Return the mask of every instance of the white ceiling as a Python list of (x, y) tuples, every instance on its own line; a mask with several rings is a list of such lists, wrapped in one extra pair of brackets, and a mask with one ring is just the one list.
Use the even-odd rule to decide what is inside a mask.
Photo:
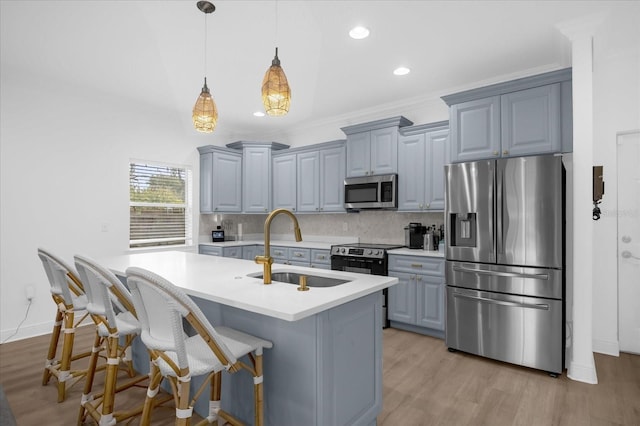
[[(431, 99), (484, 82), (500, 81), (508, 77), (570, 66), (569, 42), (556, 30), (556, 23), (634, 3), (605, 1), (344, 1), (266, 1), (216, 0), (216, 11), (208, 17), (207, 81), (219, 109), (218, 132), (252, 138), (351, 114), (355, 111), (379, 108), (413, 99)], [(201, 88), (204, 74), (204, 51), (205, 15), (196, 8), (196, 1), (2, 1), (2, 64), (77, 83), (82, 86), (140, 100), (172, 110), (184, 117), (185, 127), (190, 127), (191, 110)], [(255, 118), (251, 113), (262, 109), (260, 91), (262, 78), (273, 57), (275, 44), (292, 90), (291, 110), (287, 116)], [(370, 27), (371, 37), (360, 41), (348, 38), (349, 29), (358, 24)], [(400, 64), (413, 70), (408, 76), (396, 77), (391, 73)]]

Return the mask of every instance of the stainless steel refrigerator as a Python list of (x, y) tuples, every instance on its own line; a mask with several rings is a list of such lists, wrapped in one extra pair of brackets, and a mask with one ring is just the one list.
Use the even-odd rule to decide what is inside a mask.
[(458, 350), (498, 360), (543, 370), (553, 374), (560, 374), (564, 368), (564, 170), (561, 156), (545, 155), (452, 164), (445, 166), (446, 182), (445, 207), (446, 235), (446, 344), (450, 350)]

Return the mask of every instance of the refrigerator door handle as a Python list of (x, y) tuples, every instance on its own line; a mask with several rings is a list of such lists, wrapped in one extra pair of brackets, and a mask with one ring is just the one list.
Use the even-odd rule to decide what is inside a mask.
[(522, 308), (534, 309), (545, 310), (549, 310), (549, 304), (529, 304), (504, 301), (488, 298), (476, 296), (472, 296), (464, 294), (459, 293), (455, 293), (452, 295), (456, 298), (462, 298), (477, 301), (483, 303), (497, 304), (504, 306)]
[(504, 177), (504, 162), (500, 161), (496, 161), (496, 205), (495, 210), (496, 220), (495, 224), (496, 230), (496, 239), (495, 243), (496, 251), (496, 258), (499, 258), (499, 255), (504, 254), (503, 236), (504, 214), (504, 185), (503, 181)]
[(497, 276), (506, 277), (525, 278), (529, 278), (546, 280), (550, 279), (548, 274), (532, 274), (520, 273), (508, 272), (492, 271), (468, 268), (461, 266), (454, 266), (453, 269), (455, 271), (462, 272), (466, 272), (480, 274)]

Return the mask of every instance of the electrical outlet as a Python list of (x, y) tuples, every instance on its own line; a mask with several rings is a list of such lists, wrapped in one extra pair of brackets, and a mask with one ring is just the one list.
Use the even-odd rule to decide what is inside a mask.
[(25, 288), (25, 295), (28, 302), (32, 301), (35, 296), (35, 289), (33, 285), (27, 285)]

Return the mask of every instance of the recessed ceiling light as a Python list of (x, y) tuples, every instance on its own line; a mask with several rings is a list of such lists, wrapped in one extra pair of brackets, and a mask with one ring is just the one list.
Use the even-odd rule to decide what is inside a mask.
[(350, 30), (349, 34), (351, 38), (356, 39), (363, 39), (369, 36), (370, 32), (366, 27), (358, 26)]
[(393, 72), (394, 75), (400, 76), (405, 75), (410, 73), (410, 69), (405, 67), (397, 67)]
[(252, 114), (256, 117), (264, 117), (265, 115), (265, 113), (260, 111), (257, 111)]

